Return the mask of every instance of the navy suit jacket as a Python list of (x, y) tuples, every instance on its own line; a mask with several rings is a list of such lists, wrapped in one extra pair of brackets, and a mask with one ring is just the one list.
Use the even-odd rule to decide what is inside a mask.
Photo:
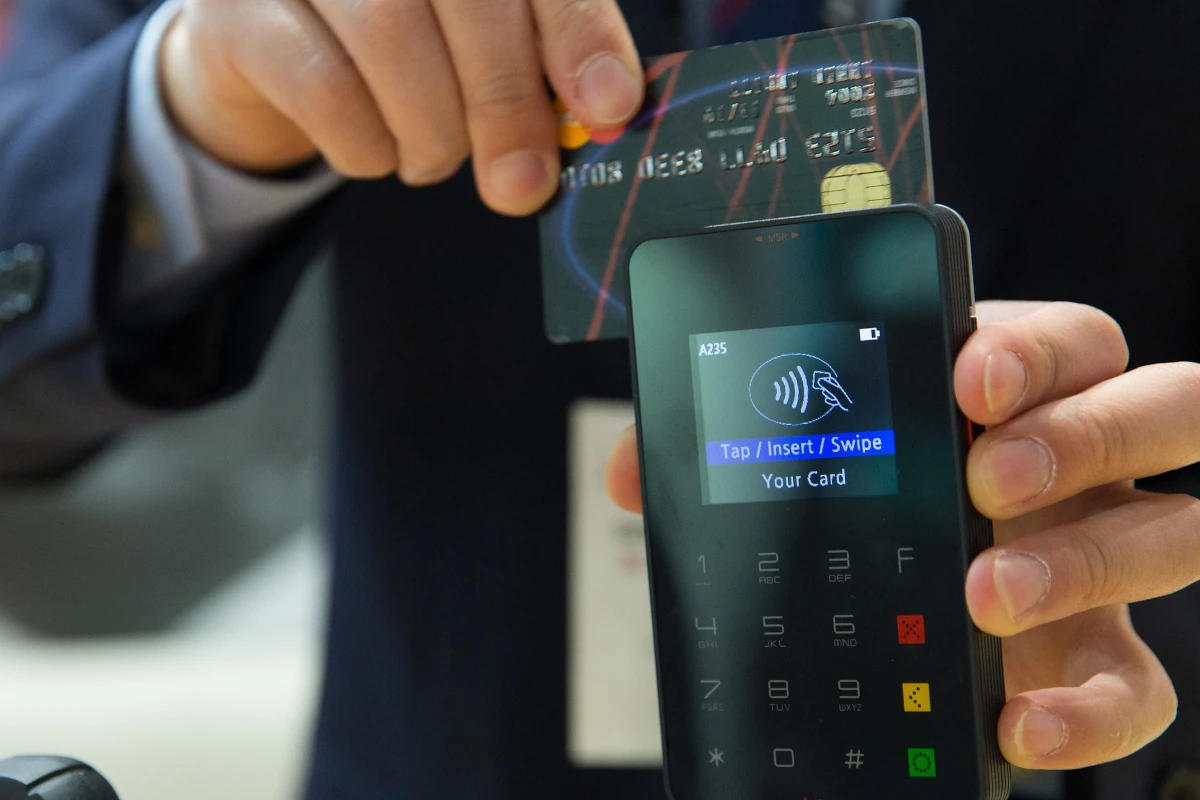
[[(111, 298), (112, 272), (126, 237), (125, 207), (117, 178), (128, 62), (146, 12), (141, 0), (27, 0), (18, 18), (15, 46), (0, 76), (0, 251), (25, 240), (45, 247), (50, 273), (41, 310), (0, 331), (0, 475), (27, 477), (67, 469), (133, 424), (234, 393), (250, 380), (292, 286), (316, 246), (334, 243), (337, 373), (331, 522), (335, 567), (326, 685), (314, 753), (309, 796), (320, 799), (662, 797), (657, 773), (576, 772), (565, 761), (565, 408), (575, 396), (628, 396), (624, 344), (553, 348), (542, 336), (535, 225), (486, 213), (464, 174), (442, 187), (412, 192), (393, 180), (354, 184), (310, 212), (213, 286), (187, 313), (148, 329), (128, 324)], [(1200, 5), (1044, 0), (1015, 15), (1009, 3), (911, 0), (909, 10), (925, 29), (938, 199), (959, 208), (973, 227), (980, 297), (1072, 299), (1099, 305), (1125, 324), (1136, 364), (1198, 357), (1200, 278), (1195, 187), (1200, 184), (1195, 70), (1190, 58)], [(1125, 762), (1073, 776), (1075, 796), (1117, 800), (1151, 798), (1158, 773), (1175, 765), (1200, 763), (1200, 594), (1189, 591), (1135, 607), (1135, 621), (1171, 671), (1181, 697), (1181, 718), (1162, 740)], [(626, 3), (644, 51), (667, 50), (680, 26), (666, 3)], [(1195, 490), (1195, 470), (1158, 479), (1157, 486)]]

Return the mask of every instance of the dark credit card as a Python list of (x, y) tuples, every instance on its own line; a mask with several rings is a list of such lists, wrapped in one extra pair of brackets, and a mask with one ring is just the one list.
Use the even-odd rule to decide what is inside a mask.
[(551, 341), (562, 343), (626, 337), (626, 291), (622, 267), (631, 249), (644, 236), (696, 231), (715, 225), (912, 202), (933, 203), (919, 28), (912, 20), (893, 20), (674, 54), (645, 60), (648, 94), (645, 110), (622, 131), (591, 132), (558, 105), (564, 166), (559, 193), (541, 214), (540, 225), (546, 332)]

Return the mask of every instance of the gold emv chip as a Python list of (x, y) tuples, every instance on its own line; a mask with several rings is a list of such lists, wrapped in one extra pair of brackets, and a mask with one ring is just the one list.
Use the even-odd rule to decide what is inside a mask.
[(892, 205), (892, 189), (890, 177), (884, 166), (873, 162), (839, 166), (828, 172), (822, 182), (821, 195), (823, 212), (828, 213)]

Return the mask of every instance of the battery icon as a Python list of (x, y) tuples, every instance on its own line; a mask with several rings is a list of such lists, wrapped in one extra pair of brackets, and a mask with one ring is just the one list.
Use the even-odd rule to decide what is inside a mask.
[(877, 328), (872, 327), (870, 328), (861, 328), (859, 332), (860, 334), (860, 341), (866, 342), (878, 340), (881, 336), (881, 331)]

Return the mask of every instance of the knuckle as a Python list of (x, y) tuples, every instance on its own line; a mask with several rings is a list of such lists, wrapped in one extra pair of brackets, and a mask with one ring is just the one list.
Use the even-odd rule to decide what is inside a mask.
[(565, 36), (582, 34), (593, 35), (597, 32), (603, 31), (606, 24), (603, 3), (596, 0), (560, 0), (550, 15), (548, 27), (551, 36)]
[(511, 122), (513, 116), (531, 107), (540, 100), (544, 101), (547, 96), (536, 81), (531, 80), (531, 76), (516, 70), (498, 70), (471, 90), (470, 97), (471, 114), (486, 120), (507, 120)]
[(1079, 571), (1076, 578), (1082, 609), (1098, 608), (1113, 604), (1124, 579), (1122, 560), (1112, 556), (1104, 538), (1096, 532), (1089, 530), (1082, 530), (1075, 535), (1072, 550), (1078, 555)]
[(413, 30), (413, 25), (428, 17), (428, 8), (426, 0), (353, 0), (347, 4), (347, 12), (355, 31), (354, 35), (370, 43), (381, 45), (397, 46), (397, 33)]
[(220, 0), (211, 4), (187, 5), (176, 21), (176, 26), (184, 31), (190, 47), (198, 60), (202, 63), (218, 66), (228, 73), (237, 74), (231, 66), (235, 63), (238, 38), (235, 32), (230, 30), (228, 20), (234, 18), (232, 9), (224, 7), (226, 3), (233, 5), (229, 0)]
[(1035, 331), (1033, 338), (1035, 362), (1040, 373), (1036, 380), (1037, 385), (1032, 387), (1031, 396), (1025, 399), (1035, 404), (1040, 403), (1048, 391), (1058, 384), (1060, 368), (1058, 351), (1054, 344), (1043, 331)]
[(1192, 362), (1176, 362), (1162, 366), (1175, 374), (1175, 379), (1193, 395), (1200, 394), (1200, 363)]
[(1083, 461), (1089, 476), (1099, 481), (1105, 481), (1108, 476), (1123, 474), (1126, 461), (1133, 456), (1137, 438), (1129, 429), (1125, 415), (1116, 407), (1103, 403), (1080, 403), (1075, 410), (1080, 439), (1084, 446)]
[(314, 54), (305, 62), (300, 83), (305, 87), (302, 93), (309, 112), (328, 120), (352, 120), (360, 116), (369, 102), (363, 81), (349, 58), (326, 50)]

